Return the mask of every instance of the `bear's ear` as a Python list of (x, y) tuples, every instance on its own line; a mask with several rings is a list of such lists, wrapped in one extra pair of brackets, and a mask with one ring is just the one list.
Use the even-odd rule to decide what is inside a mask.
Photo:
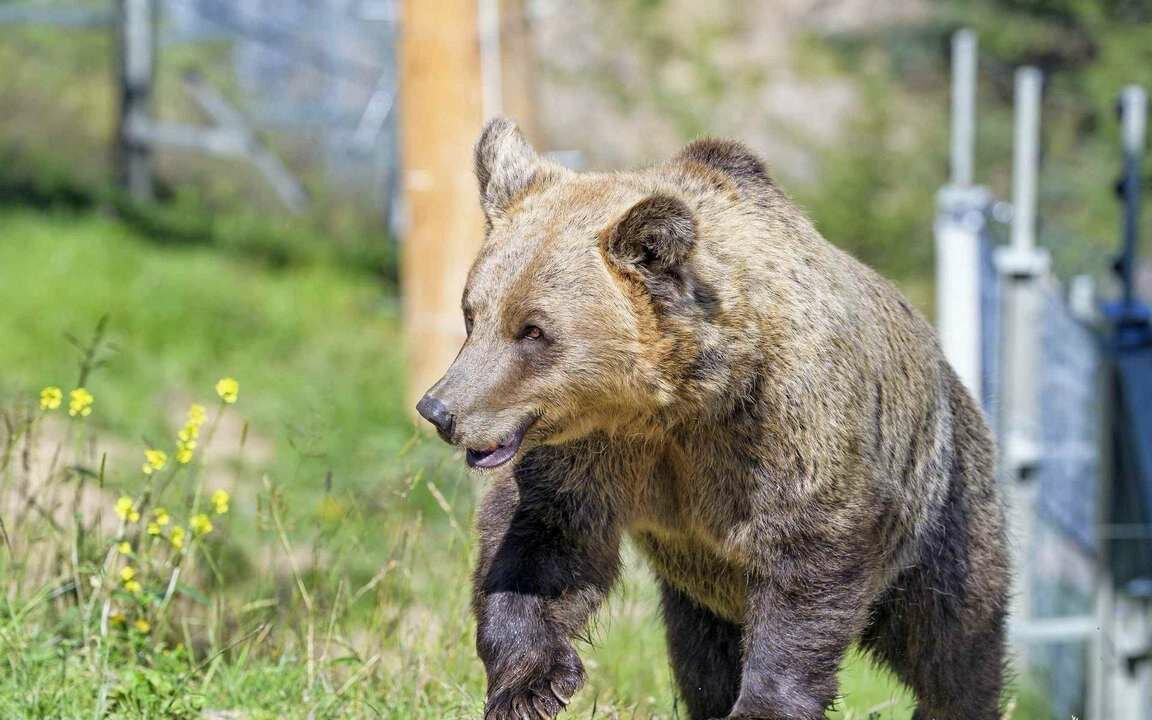
[(476, 145), (474, 154), (475, 172), (479, 185), (481, 204), (488, 218), (501, 212), (530, 187), (543, 165), (539, 156), (527, 142), (514, 122), (507, 118), (497, 117), (487, 123)]
[(632, 206), (615, 225), (608, 230), (605, 240), (605, 253), (612, 262), (622, 269), (642, 272), (649, 276), (663, 275), (675, 269), (685, 261), (696, 244), (696, 220), (690, 208), (680, 199), (664, 194), (654, 194)]

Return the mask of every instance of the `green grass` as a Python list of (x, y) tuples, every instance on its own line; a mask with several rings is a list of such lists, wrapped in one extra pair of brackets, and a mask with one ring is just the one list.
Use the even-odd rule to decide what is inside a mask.
[[(396, 301), (372, 277), (323, 264), (274, 269), (212, 250), (151, 243), (111, 218), (0, 211), (0, 405), (9, 420), (21, 417), (43, 385), (74, 386), (78, 354), (65, 337), (85, 343), (102, 316), (109, 316), (104, 362), (87, 384), (96, 399), (92, 416), (69, 423), (59, 410), (35, 427), (45, 443), (31, 442), (33, 456), (62, 441), (67, 461), (53, 479), (70, 494), (83, 484), (98, 497), (54, 531), (30, 512), (2, 517), (23, 552), (0, 551), (0, 718), (199, 717), (202, 711), (238, 711), (243, 718), (320, 717), (475, 718), (483, 699), (483, 672), (473, 650), (468, 588), (471, 514), (480, 488), (445, 447), (416, 437), (405, 411)], [(139, 469), (146, 445), (170, 448), (188, 402), (214, 400), (212, 385), (224, 374), (240, 379), (240, 396), (193, 467), (175, 474), (163, 499), (178, 521), (203, 508), (202, 495), (219, 486), (232, 492), (232, 509), (189, 557), (174, 603), (161, 612), (166, 546), (141, 540), (135, 559), (148, 590), (140, 600), (106, 589), (112, 607), (152, 620), (149, 633), (116, 628), (100, 632), (68, 588), (71, 577), (101, 577), (109, 538), (72, 527), (110, 509), (119, 493), (138, 496), (145, 481)], [(572, 717), (673, 718), (677, 713), (651, 579), (630, 552), (629, 573), (595, 626), (596, 646), (583, 649), (590, 681), (573, 706)], [(854, 655), (843, 672), (843, 718), (905, 718), (911, 702), (894, 682)], [(6, 469), (0, 456), (0, 499), (25, 477), (19, 455), (27, 436), (0, 429), (18, 450)], [(34, 582), (30, 558), (54, 558), (56, 571)]]
[(166, 415), (165, 403), (196, 388), (207, 389), (222, 374), (243, 378), (248, 415), (260, 430), (308, 445), (309, 457), (322, 457), (343, 473), (394, 453), (412, 433), (401, 407), (402, 364), (397, 339), (396, 302), (371, 278), (321, 264), (275, 270), (205, 249), (149, 245), (122, 224), (110, 219), (5, 212), (0, 218), (0, 307), (5, 308), (0, 321), (0, 362), (4, 368), (0, 390), (12, 393), (50, 383), (66, 385), (76, 376), (76, 355), (64, 340), (66, 334), (82, 338), (107, 314), (115, 350), (90, 385), (100, 404), (99, 421), (126, 438), (158, 429)]

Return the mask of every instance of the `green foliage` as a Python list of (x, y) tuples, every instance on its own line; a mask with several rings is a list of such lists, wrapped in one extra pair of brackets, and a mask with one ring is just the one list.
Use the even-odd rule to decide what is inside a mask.
[(597, 91), (612, 99), (619, 110), (626, 111), (642, 105), (649, 106), (671, 125), (681, 138), (690, 139), (714, 132), (711, 122), (715, 104), (725, 97), (750, 88), (761, 80), (762, 70), (751, 66), (722, 65), (715, 62), (717, 53), (726, 39), (740, 31), (744, 10), (737, 3), (717, 6), (713, 12), (699, 14), (693, 22), (684, 22), (683, 9), (665, 0), (629, 0), (625, 2), (600, 2), (597, 9), (599, 42), (614, 51), (593, 59), (593, 68), (582, 68), (576, 76), (559, 79), (591, 84)]
[(244, 206), (223, 206), (209, 200), (193, 186), (183, 186), (163, 202), (138, 204), (117, 193), (110, 194), (108, 202), (122, 219), (134, 226), (142, 236), (169, 243), (212, 246), (261, 261), (274, 267), (320, 262), (338, 263), (377, 275), (393, 286), (398, 282), (398, 265), (395, 242), (366, 209), (322, 197), (315, 199), (309, 214), (303, 217)]
[[(928, 276), (931, 271), (931, 246), (929, 242), (934, 206), (935, 183), (931, 173), (939, 165), (925, 147), (923, 127), (905, 122), (902, 128), (894, 116), (899, 110), (893, 100), (891, 82), (882, 70), (876, 69), (861, 79), (860, 109), (847, 123), (842, 143), (823, 152), (818, 184), (801, 190), (800, 198), (810, 212), (819, 230), (838, 245), (889, 277), (907, 281)], [(914, 133), (912, 142), (898, 135)]]
[(181, 681), (185, 674), (183, 665), (171, 659), (171, 655), (162, 652), (155, 656), (163, 660), (154, 667), (134, 667), (122, 675), (121, 682), (111, 689), (108, 704), (108, 715), (147, 718), (169, 718), (173, 720), (184, 720), (200, 717), (204, 699), (197, 694), (189, 692)]

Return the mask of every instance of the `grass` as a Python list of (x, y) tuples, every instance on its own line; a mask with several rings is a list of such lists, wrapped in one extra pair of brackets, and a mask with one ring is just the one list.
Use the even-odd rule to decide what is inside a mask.
[[(483, 699), (483, 672), (473, 650), (469, 607), (470, 521), (479, 488), (448, 450), (415, 434), (405, 411), (396, 301), (372, 277), (321, 263), (273, 269), (213, 250), (152, 243), (114, 220), (97, 216), (0, 211), (0, 403), (6, 423), (0, 430), (0, 513), (7, 539), (0, 553), (0, 718), (121, 718), (476, 718)], [(627, 576), (597, 623), (595, 647), (583, 648), (590, 683), (574, 703), (571, 718), (679, 718), (650, 579), (634, 556)], [(911, 701), (895, 683), (853, 655), (843, 671), (842, 718), (905, 718)], [(193, 463), (183, 467), (172, 459), (151, 477), (140, 472), (147, 447), (172, 450), (190, 402), (203, 402), (210, 410)], [(70, 419), (63, 409), (42, 412), (34, 401), (41, 386), (74, 387), (85, 348), (97, 366), (85, 384), (95, 398), (91, 416)], [(167, 526), (158, 537), (138, 532), (158, 503), (170, 510), (173, 526), (207, 513), (214, 530), (176, 549)], [(212, 385), (223, 375), (240, 379), (239, 401), (230, 406), (217, 400)], [(123, 494), (144, 514), (141, 523), (118, 522), (112, 507)], [(223, 488), (231, 497), (227, 514), (214, 515), (208, 495)], [(119, 572), (127, 564), (135, 569), (143, 591), (129, 593)], [(128, 540), (133, 555), (121, 557), (113, 546)], [(107, 316), (107, 331), (94, 338), (94, 328)]]

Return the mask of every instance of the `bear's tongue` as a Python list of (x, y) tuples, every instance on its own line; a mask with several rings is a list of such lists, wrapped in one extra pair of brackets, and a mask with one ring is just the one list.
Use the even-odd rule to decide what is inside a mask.
[(493, 449), (479, 450), (469, 448), (466, 452), (466, 461), (469, 467), (476, 468), (495, 468), (507, 462), (515, 455), (521, 444), (528, 427), (524, 426), (516, 431), (506, 442)]

